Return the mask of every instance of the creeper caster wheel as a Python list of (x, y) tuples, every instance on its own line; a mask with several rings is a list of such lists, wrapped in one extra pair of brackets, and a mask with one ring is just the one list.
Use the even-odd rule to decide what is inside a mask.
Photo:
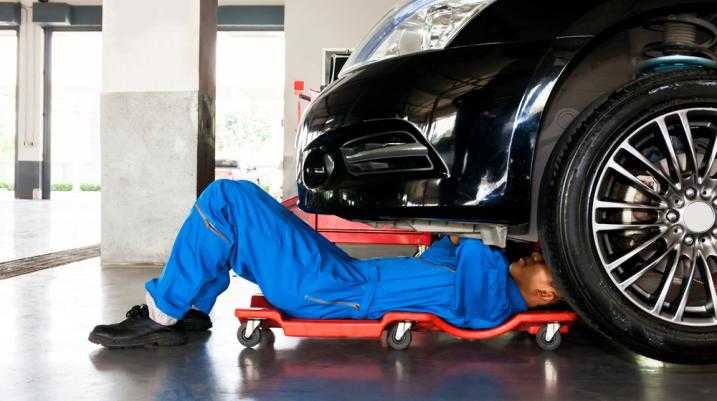
[(238, 341), (244, 346), (248, 348), (252, 348), (260, 344), (273, 344), (275, 337), (271, 330), (260, 326), (262, 322), (259, 320), (250, 320), (241, 324), (237, 334)]
[(412, 337), (411, 330), (412, 322), (400, 322), (391, 326), (388, 332), (387, 337), (387, 342), (390, 348), (397, 350), (403, 350), (408, 349), (412, 341)]
[(562, 338), (561, 334), (559, 330), (561, 326), (557, 323), (551, 323), (541, 327), (538, 332), (536, 336), (536, 341), (538, 345), (542, 350), (547, 351), (553, 351), (559, 348), (562, 342)]
[(262, 333), (261, 340), (260, 338), (260, 343), (263, 345), (270, 345), (274, 344), (275, 340), (275, 336), (272, 330), (268, 328), (264, 327), (261, 327), (260, 329)]

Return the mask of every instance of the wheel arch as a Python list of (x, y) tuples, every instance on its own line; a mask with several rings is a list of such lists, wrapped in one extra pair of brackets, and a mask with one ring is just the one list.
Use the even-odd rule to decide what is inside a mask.
[(522, 0), (497, 0), (468, 23), (451, 43), (450, 47), (489, 43), (531, 40), (549, 40), (563, 36), (599, 36), (627, 21), (654, 13), (674, 12), (689, 9), (707, 8), (714, 5), (714, 0), (586, 0), (580, 1), (562, 0), (546, 2), (526, 2)]
[[(561, 33), (558, 38), (572, 38), (582, 42), (578, 48), (562, 48), (553, 46), (536, 70), (534, 81), (545, 80), (545, 75), (552, 77), (552, 85), (546, 92), (539, 128), (530, 139), (533, 146), (529, 155), (532, 159), (530, 175), (531, 207), (529, 228), (525, 234), (516, 237), (533, 241), (538, 240), (537, 217), (543, 173), (556, 144), (575, 119), (594, 102), (618, 89), (638, 77), (635, 66), (633, 65), (636, 49), (630, 46), (632, 41), (644, 41), (645, 37), (634, 38), (634, 30), (641, 26), (640, 22), (652, 17), (677, 12), (717, 12), (717, 5), (711, 1), (691, 1), (669, 0), (628, 2), (619, 0), (607, 2), (592, 9)], [(556, 68), (556, 60), (562, 61), (560, 68)], [(589, 81), (584, 78), (590, 76)]]

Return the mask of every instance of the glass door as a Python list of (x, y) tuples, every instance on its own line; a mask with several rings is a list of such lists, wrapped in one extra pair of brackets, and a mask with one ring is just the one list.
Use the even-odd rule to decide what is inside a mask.
[(17, 68), (17, 32), (13, 30), (0, 30), (0, 198), (13, 198), (15, 171), (16, 122), (16, 90)]
[(68, 192), (77, 194), (100, 191), (100, 95), (102, 83), (102, 32), (74, 31), (54, 31), (51, 38), (51, 129), (50, 133), (51, 165), (51, 189), (53, 197), (62, 196)]
[(217, 46), (216, 150), (216, 178), (249, 180), (256, 183), (278, 199), (282, 193), (282, 164), (284, 151), (283, 146), (284, 80), (285, 61), (284, 48), (284, 32), (223, 31), (218, 33)]

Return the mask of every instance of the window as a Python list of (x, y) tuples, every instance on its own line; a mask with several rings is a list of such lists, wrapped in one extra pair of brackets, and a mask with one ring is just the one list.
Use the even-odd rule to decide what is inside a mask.
[(0, 30), (0, 193), (14, 189), (16, 125), (16, 90), (17, 68), (17, 32), (13, 30)]
[(284, 53), (284, 32), (223, 31), (218, 33), (217, 46), (216, 150), (217, 167), (216, 178), (251, 180), (255, 182), (277, 198), (281, 197), (282, 189), (284, 87), (285, 58)]
[(72, 31), (54, 31), (51, 40), (51, 139), (51, 187), (53, 191), (95, 191), (99, 189), (100, 181), (100, 127), (99, 120), (102, 64), (102, 32)]

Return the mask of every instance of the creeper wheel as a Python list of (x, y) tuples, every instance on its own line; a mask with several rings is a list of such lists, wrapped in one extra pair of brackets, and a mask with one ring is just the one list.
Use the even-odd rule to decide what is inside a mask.
[(553, 329), (556, 331), (550, 337), (550, 331), (551, 325), (545, 325), (540, 328), (536, 336), (536, 341), (538, 345), (542, 350), (547, 351), (553, 351), (559, 348), (562, 342), (562, 338), (561, 334), (559, 330), (559, 325)]
[[(265, 336), (264, 329), (260, 327), (256, 327), (253, 331), (250, 336), (247, 336), (248, 323), (246, 322), (241, 324), (237, 334), (238, 341), (244, 346), (248, 348), (252, 348), (259, 344)], [(272, 335), (273, 338), (273, 332)]]
[(411, 326), (411, 322), (399, 322), (391, 326), (387, 334), (387, 342), (390, 348), (397, 350), (403, 350), (408, 349), (412, 341)]

